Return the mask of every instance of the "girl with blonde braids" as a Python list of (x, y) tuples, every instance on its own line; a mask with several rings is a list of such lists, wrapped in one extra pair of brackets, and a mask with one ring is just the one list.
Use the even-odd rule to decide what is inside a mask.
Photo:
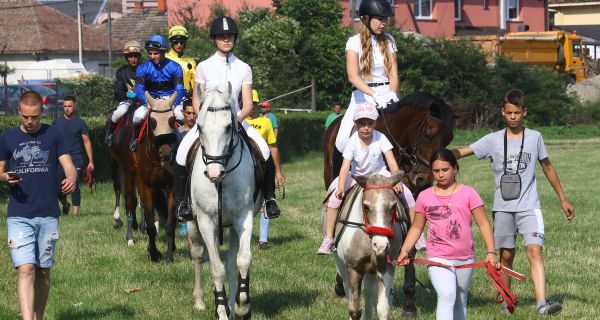
[(384, 0), (363, 0), (359, 8), (359, 15), (362, 22), (361, 29), (359, 33), (349, 38), (346, 45), (346, 67), (349, 80), (353, 86), (351, 101), (347, 111), (344, 115), (336, 140), (336, 148), (342, 153), (349, 138), (353, 125), (353, 117), (355, 106), (366, 102), (374, 104), (381, 109), (385, 108), (388, 103), (398, 101), (397, 93), (399, 89), (399, 83), (396, 59), (396, 46), (394, 38), (390, 35), (384, 32), (389, 17), (395, 15), (388, 1)]

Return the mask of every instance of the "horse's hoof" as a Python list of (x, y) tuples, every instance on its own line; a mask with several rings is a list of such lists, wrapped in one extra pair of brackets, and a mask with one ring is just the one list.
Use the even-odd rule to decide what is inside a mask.
[(133, 247), (134, 245), (134, 240), (132, 239), (128, 240), (127, 239), (127, 243), (128, 247)]
[(120, 229), (123, 225), (122, 221), (120, 219), (118, 220), (114, 220), (113, 227), (115, 229)]
[(162, 261), (162, 255), (158, 252), (157, 252), (153, 254), (150, 254), (150, 258), (151, 262), (156, 263), (160, 261), (161, 259)]
[(132, 229), (138, 229), (139, 227), (137, 222), (133, 222), (132, 225)]
[(194, 304), (194, 308), (197, 310), (202, 311), (206, 309), (206, 306), (204, 302), (202, 301), (197, 300)]
[(242, 316), (242, 320), (251, 320), (251, 311), (248, 311), (248, 313), (246, 315)]
[(174, 260), (174, 259), (171, 255), (169, 258), (168, 256), (166, 260), (167, 264), (173, 264)]

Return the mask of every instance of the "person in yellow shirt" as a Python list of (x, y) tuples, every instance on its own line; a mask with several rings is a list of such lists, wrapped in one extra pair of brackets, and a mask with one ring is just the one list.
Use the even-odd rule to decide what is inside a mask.
[[(180, 25), (176, 25), (170, 28), (168, 37), (171, 47), (165, 56), (165, 57), (178, 63), (181, 67), (183, 71), (183, 78), (185, 95), (184, 99), (191, 99), (194, 82), (194, 78), (196, 67), (196, 61), (192, 57), (184, 55), (185, 50), (188, 39), (189, 38), (187, 29)], [(181, 124), (184, 120), (184, 117), (181, 106), (177, 106), (174, 111), (176, 118)]]
[[(271, 156), (274, 162), (275, 171), (275, 179), (278, 186), (284, 186), (285, 180), (281, 168), (278, 148), (276, 143), (277, 139), (270, 119), (265, 117), (260, 117), (258, 113), (259, 101), (258, 91), (252, 89), (253, 105), (253, 109), (249, 116), (244, 120), (257, 130), (260, 135), (264, 138), (268, 145), (271, 153)], [(261, 215), (259, 242), (259, 250), (268, 250), (268, 232), (271, 219), (277, 217), (267, 217), (265, 212), (261, 211), (260, 217)]]

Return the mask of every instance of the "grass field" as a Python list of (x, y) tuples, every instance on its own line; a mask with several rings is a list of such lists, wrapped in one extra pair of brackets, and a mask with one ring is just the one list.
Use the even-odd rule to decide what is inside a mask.
[[(52, 274), (52, 288), (47, 308), (47, 319), (213, 319), (212, 283), (207, 266), (203, 270), (208, 310), (200, 313), (192, 309), (193, 272), (184, 237), (177, 235), (177, 250), (174, 264), (150, 263), (147, 256), (145, 235), (135, 232), (135, 247), (126, 247), (125, 231), (111, 228), (113, 197), (110, 185), (102, 182), (93, 194), (84, 188), (81, 217), (62, 217), (57, 262)], [(335, 298), (332, 292), (334, 272), (333, 257), (316, 256), (315, 251), (321, 239), (318, 214), (322, 193), (322, 161), (319, 154), (309, 154), (283, 166), (287, 180), (287, 198), (280, 203), (286, 214), (272, 223), (270, 236), (271, 246), (270, 251), (257, 251), (256, 242), (253, 246), (254, 257), (251, 272), (252, 307), (254, 319), (348, 319), (345, 300)], [(538, 172), (538, 183), (546, 225), (546, 248), (544, 252), (547, 269), (548, 299), (561, 301), (565, 307), (559, 319), (600, 319), (600, 278), (596, 269), (600, 264), (596, 215), (600, 208), (592, 179), (597, 178), (600, 153), (600, 138), (580, 140), (548, 140), (547, 145), (566, 192), (576, 209), (576, 219), (568, 223), (561, 211), (558, 200), (542, 173)], [(470, 319), (504, 319), (493, 301), (495, 294), (483, 270), (476, 270), (469, 303)], [(19, 315), (16, 293), (16, 274), (13, 270), (7, 246), (2, 245), (0, 253), (0, 319), (18, 319)], [(489, 211), (492, 199), (492, 181), (488, 161), (477, 161), (472, 157), (461, 161), (460, 180), (475, 187), (481, 194)], [(514, 319), (531, 319), (535, 317), (532, 283), (525, 281), (512, 285), (520, 301)], [(417, 303), (421, 319), (435, 319), (435, 295), (417, 287)], [(6, 195), (0, 201), (0, 239), (6, 240)], [(529, 268), (520, 246), (514, 268), (528, 276)], [(417, 266), (418, 278), (429, 283), (423, 266)], [(158, 247), (163, 253), (166, 249), (163, 230)], [(392, 319), (400, 319), (400, 308), (395, 304)], [(484, 251), (476, 231), (478, 256)], [(402, 272), (398, 272), (397, 279), (401, 287)], [(254, 234), (259, 233), (256, 222)]]

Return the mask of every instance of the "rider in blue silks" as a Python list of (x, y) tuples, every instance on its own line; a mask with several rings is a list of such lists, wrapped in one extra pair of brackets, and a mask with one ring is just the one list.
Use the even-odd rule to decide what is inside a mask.
[(175, 102), (175, 106), (179, 106), (184, 95), (183, 72), (179, 64), (165, 57), (165, 54), (168, 48), (168, 43), (166, 39), (159, 35), (154, 35), (149, 37), (145, 44), (145, 48), (149, 56), (149, 60), (140, 64), (136, 71), (136, 79), (135, 90), (137, 98), (143, 105), (137, 108), (133, 117), (134, 130), (135, 134), (130, 145), (130, 150), (135, 151), (137, 147), (137, 138), (140, 125), (148, 114), (148, 109), (145, 95), (145, 91), (155, 98), (168, 97), (177, 91), (177, 96)]

